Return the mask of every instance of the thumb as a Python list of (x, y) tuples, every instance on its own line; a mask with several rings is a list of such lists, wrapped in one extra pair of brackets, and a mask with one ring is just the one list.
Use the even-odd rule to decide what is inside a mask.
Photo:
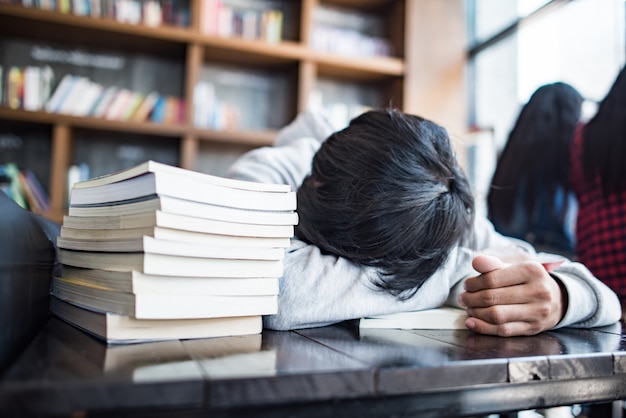
[(472, 266), (477, 272), (481, 273), (485, 273), (502, 268), (508, 265), (498, 258), (493, 256), (483, 255), (479, 255), (474, 258), (472, 262)]

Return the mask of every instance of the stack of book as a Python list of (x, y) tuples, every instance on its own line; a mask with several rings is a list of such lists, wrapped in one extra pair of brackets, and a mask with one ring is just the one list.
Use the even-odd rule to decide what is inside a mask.
[(62, 273), (53, 279), (51, 311), (59, 317), (107, 341), (120, 343), (172, 339), (183, 339), (260, 333), (262, 328), (261, 316), (277, 313), (278, 278), (282, 277), (284, 256), (298, 220), (295, 192), (287, 185), (253, 183), (213, 176), (149, 161), (136, 167), (74, 184), (71, 193), (68, 214), (64, 218), (57, 244)]

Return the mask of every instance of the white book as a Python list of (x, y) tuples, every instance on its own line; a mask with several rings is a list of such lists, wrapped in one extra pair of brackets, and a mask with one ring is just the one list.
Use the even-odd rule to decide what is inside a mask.
[(52, 313), (63, 320), (111, 344), (123, 344), (167, 340), (207, 338), (260, 334), (262, 330), (262, 319), (261, 315), (234, 317), (210, 318), (152, 320), (139, 319), (126, 315), (93, 311), (64, 301), (52, 296), (50, 306)]
[(156, 211), (151, 213), (105, 217), (83, 217), (63, 216), (63, 227), (79, 229), (114, 229), (137, 228), (157, 226), (173, 229), (202, 233), (237, 236), (254, 237), (292, 238), (294, 234), (294, 225), (271, 225), (238, 223), (193, 217)]
[(69, 115), (73, 114), (75, 108), (77, 104), (84, 96), (88, 90), (91, 82), (87, 77), (82, 77), (78, 76), (80, 77), (75, 77), (75, 80), (71, 87), (69, 91), (61, 102), (57, 110), (57, 113), (65, 114)]
[(139, 252), (177, 256), (228, 259), (253, 260), (282, 260), (285, 256), (285, 248), (231, 246), (215, 245), (208, 245), (178, 241), (165, 240), (147, 236), (137, 238), (102, 240), (68, 238), (59, 236), (57, 240), (57, 247), (65, 249), (83, 251), (99, 251), (116, 253), (125, 252)]
[(42, 106), (41, 97), (41, 82), (42, 72), (40, 67), (32, 66), (27, 66), (24, 70), (23, 95), (23, 109), (29, 111), (36, 111), (40, 110)]
[(467, 329), (465, 322), (468, 316), (465, 310), (458, 308), (445, 306), (445, 307), (436, 308), (417, 311), (404, 312), (385, 315), (372, 316), (360, 319), (359, 324), (359, 328), (379, 328), (402, 329)]
[(140, 319), (168, 319), (207, 318), (266, 315), (277, 313), (277, 295), (255, 295), (221, 296), (190, 294), (184, 295), (162, 294), (134, 294), (113, 291), (94, 286), (90, 286), (70, 280), (54, 277), (52, 283), (52, 295), (64, 301), (92, 310), (113, 313), (130, 316)]
[(216, 176), (152, 161), (148, 161), (136, 166), (103, 176), (76, 183), (72, 189), (70, 199), (72, 205), (90, 205), (125, 201), (155, 195), (162, 195), (199, 202), (244, 209), (263, 210), (293, 211), (296, 207), (296, 195), (287, 184), (270, 184), (239, 180)]
[(148, 274), (196, 277), (281, 277), (284, 269), (284, 260), (266, 260), (213, 258), (193, 257), (136, 252), (132, 253), (124, 253), (81, 251), (77, 251), (60, 248), (58, 252), (58, 258), (60, 263), (76, 267), (99, 269), (117, 271), (137, 271)]
[(133, 167), (83, 181), (76, 184), (75, 188), (88, 188), (100, 185), (115, 183), (148, 173), (153, 173), (157, 175), (159, 179), (168, 180), (180, 180), (180, 175), (194, 181), (200, 181), (221, 186), (235, 189), (283, 193), (291, 191), (291, 187), (286, 184), (281, 184), (261, 183), (227, 178), (203, 173), (150, 160)]
[(78, 268), (66, 265), (61, 267), (59, 277), (81, 283), (89, 283), (95, 286), (126, 293), (143, 294), (191, 294), (220, 296), (271, 295), (277, 295), (279, 291), (278, 277), (192, 277), (145, 274), (138, 271), (116, 271), (97, 269)]
[(139, 238), (145, 236), (151, 236), (159, 239), (188, 242), (209, 245), (259, 247), (289, 248), (291, 242), (289, 237), (255, 237), (224, 235), (180, 230), (181, 229), (166, 228), (155, 226), (151, 226), (136, 228), (94, 229), (70, 228), (66, 226), (62, 226), (60, 232), (60, 237), (84, 240), (114, 240)]
[(99, 99), (103, 92), (104, 88), (101, 84), (94, 82), (90, 81), (88, 85), (85, 90), (84, 94), (78, 98), (71, 110), (71, 114), (77, 116), (88, 116), (91, 111), (93, 107), (95, 102)]
[(228, 207), (199, 202), (167, 196), (145, 196), (147, 197), (135, 200), (115, 202), (111, 204), (82, 205), (69, 205), (68, 216), (99, 217), (124, 216), (150, 213), (158, 210), (162, 212), (222, 221), (268, 225), (296, 225), (298, 221), (298, 213), (292, 210), (282, 211), (261, 211)]
[[(110, 344), (144, 343), (154, 341), (223, 337), (260, 334), (263, 328), (263, 321), (261, 315), (217, 318), (177, 319), (138, 319), (131, 316), (105, 312), (100, 312), (89, 310), (54, 297), (50, 301), (50, 309), (53, 314), (67, 322)], [(137, 347), (139, 357), (145, 348), (143, 344)], [(115, 348), (107, 348), (108, 351)]]

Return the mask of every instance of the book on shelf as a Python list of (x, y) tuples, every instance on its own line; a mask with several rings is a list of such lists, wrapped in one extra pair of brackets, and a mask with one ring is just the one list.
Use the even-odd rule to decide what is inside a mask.
[(152, 161), (148, 161), (137, 166), (115, 173), (76, 183), (71, 192), (71, 204), (97, 204), (135, 199), (143, 196), (162, 195), (206, 203), (243, 209), (262, 210), (296, 210), (296, 196), (289, 185), (259, 183), (232, 179), (206, 174)]
[(157, 211), (174, 214), (223, 221), (267, 225), (296, 225), (298, 221), (298, 213), (292, 210), (280, 211), (263, 211), (248, 209), (243, 209), (192, 201), (173, 197), (156, 195), (106, 204), (81, 205), (71, 204), (68, 209), (68, 216), (83, 217), (109, 217), (134, 215)]
[(155, 226), (151, 226), (139, 228), (94, 229), (71, 228), (66, 226), (62, 226), (60, 232), (60, 236), (64, 238), (87, 240), (109, 240), (132, 239), (140, 238), (144, 236), (149, 236), (164, 240), (179, 241), (209, 245), (235, 246), (254, 247), (264, 247), (287, 248), (290, 246), (290, 237), (253, 237), (226, 235), (198, 232)]
[(166, 96), (160, 95), (157, 100), (150, 115), (150, 121), (154, 123), (161, 123), (165, 120), (166, 102)]
[(116, 92), (114, 96), (111, 100), (103, 116), (106, 120), (120, 120), (122, 116), (124, 111), (130, 102), (133, 98), (134, 93), (130, 90), (125, 88), (119, 88)]
[(71, 114), (77, 116), (89, 116), (94, 108), (95, 105), (98, 101), (102, 95), (105, 89), (101, 84), (94, 82), (90, 81), (86, 87), (83, 93), (76, 101), (73, 106), (71, 110)]
[(23, 89), (24, 77), (23, 70), (19, 67), (15, 66), (11, 66), (8, 70), (7, 79), (7, 84), (6, 101), (9, 108), (14, 109), (21, 109), (23, 105)]
[(196, 257), (222, 259), (251, 260), (284, 260), (285, 248), (210, 245), (160, 239), (148, 236), (136, 238), (101, 240), (68, 238), (60, 236), (57, 240), (57, 247), (69, 250), (119, 253), (124, 252), (136, 252), (187, 257)]
[(92, 82), (86, 77), (78, 76), (74, 76), (74, 81), (71, 85), (71, 87), (61, 100), (56, 110), (57, 113), (73, 115), (75, 111), (74, 110), (85, 95)]
[(58, 253), (59, 261), (64, 264), (76, 267), (91, 268), (118, 271), (137, 271), (149, 274), (198, 277), (282, 277), (284, 265), (283, 260), (269, 260), (237, 259), (194, 257), (135, 252), (130, 253), (124, 252), (119, 253), (87, 251), (76, 251), (59, 248)]
[(160, 96), (158, 92), (153, 91), (148, 94), (139, 105), (137, 109), (134, 113), (129, 119), (135, 122), (143, 122), (148, 120), (150, 115), (154, 108)]
[(119, 119), (125, 121), (130, 120), (133, 115), (145, 97), (143, 93), (137, 92), (132, 92), (131, 96), (128, 102), (124, 108), (123, 108), (121, 113)]
[(18, 173), (21, 188), (29, 208), (32, 212), (40, 214), (45, 214), (48, 210), (50, 206), (50, 201), (32, 171), (28, 170), (23, 170)]
[(77, 282), (87, 282), (99, 287), (107, 288), (119, 292), (141, 294), (190, 294), (224, 296), (267, 295), (278, 295), (278, 277), (194, 277), (145, 274), (138, 271), (116, 271), (97, 269), (78, 268), (66, 265), (61, 267), (60, 277)]
[(95, 118), (104, 118), (107, 111), (111, 103), (116, 96), (119, 88), (115, 86), (110, 86), (105, 89), (101, 95), (94, 104), (90, 111), (89, 115)]
[(234, 317), (204, 318), (152, 320), (138, 319), (131, 316), (90, 310), (64, 301), (53, 296), (50, 303), (51, 312), (58, 317), (71, 324), (108, 343), (115, 344), (123, 344), (178, 339), (191, 339), (247, 335), (260, 334), (262, 330), (262, 317), (258, 315)]
[(29, 111), (37, 111), (41, 109), (41, 88), (42, 68), (35, 66), (26, 66), (23, 71), (23, 109)]
[(465, 310), (460, 308), (445, 306), (442, 307), (415, 311), (395, 313), (393, 314), (373, 316), (359, 319), (359, 328), (378, 328), (401, 329), (467, 329), (465, 322), (468, 316)]
[(294, 225), (283, 225), (249, 224), (201, 218), (154, 211), (155, 212), (105, 217), (81, 217), (65, 215), (63, 219), (63, 226), (78, 229), (113, 229), (140, 228), (157, 226), (201, 233), (250, 237), (258, 237), (291, 238), (294, 234)]
[(130, 316), (140, 319), (173, 319), (196, 318), (211, 318), (276, 314), (278, 304), (277, 295), (212, 295), (190, 294), (138, 294), (119, 292), (90, 283), (77, 281), (58, 277), (53, 277), (51, 294), (64, 301), (92, 310), (113, 313)]
[(78, 81), (79, 77), (76, 77), (70, 74), (66, 74), (61, 80), (58, 85), (54, 90), (52, 94), (46, 102), (44, 108), (47, 112), (54, 113), (58, 113), (61, 107), (62, 102), (64, 101), (69, 93), (72, 89), (74, 83)]

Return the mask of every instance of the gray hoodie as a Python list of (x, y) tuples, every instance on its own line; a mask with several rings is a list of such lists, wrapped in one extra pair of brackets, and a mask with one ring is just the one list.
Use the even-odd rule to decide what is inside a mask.
[[(514, 246), (535, 253), (529, 244), (503, 236), (495, 231), (490, 222), (483, 217), (477, 217), (470, 244), (454, 248), (441, 268), (425, 282), (415, 295), (407, 300), (400, 300), (373, 285), (372, 279), (378, 276), (376, 269), (359, 265), (344, 258), (321, 253), (319, 248), (294, 238), (286, 254), (284, 274), (280, 281), (278, 314), (264, 317), (264, 326), (270, 329), (283, 330), (323, 326), (349, 319), (356, 319), (368, 316), (431, 308), (446, 305), (458, 306), (457, 297), (463, 290), (463, 279), (477, 275), (470, 264), (476, 253), (488, 248)], [(230, 168), (229, 177), (256, 182), (289, 184), (295, 191), (310, 170), (312, 158), (322, 142), (333, 132), (332, 126), (320, 115), (307, 110), (279, 132), (274, 146), (258, 148), (245, 154)], [(562, 320), (555, 328), (568, 326), (584, 328), (608, 325), (618, 321), (622, 313), (617, 296), (579, 263), (567, 261), (551, 273), (562, 281), (568, 293), (568, 308)]]

